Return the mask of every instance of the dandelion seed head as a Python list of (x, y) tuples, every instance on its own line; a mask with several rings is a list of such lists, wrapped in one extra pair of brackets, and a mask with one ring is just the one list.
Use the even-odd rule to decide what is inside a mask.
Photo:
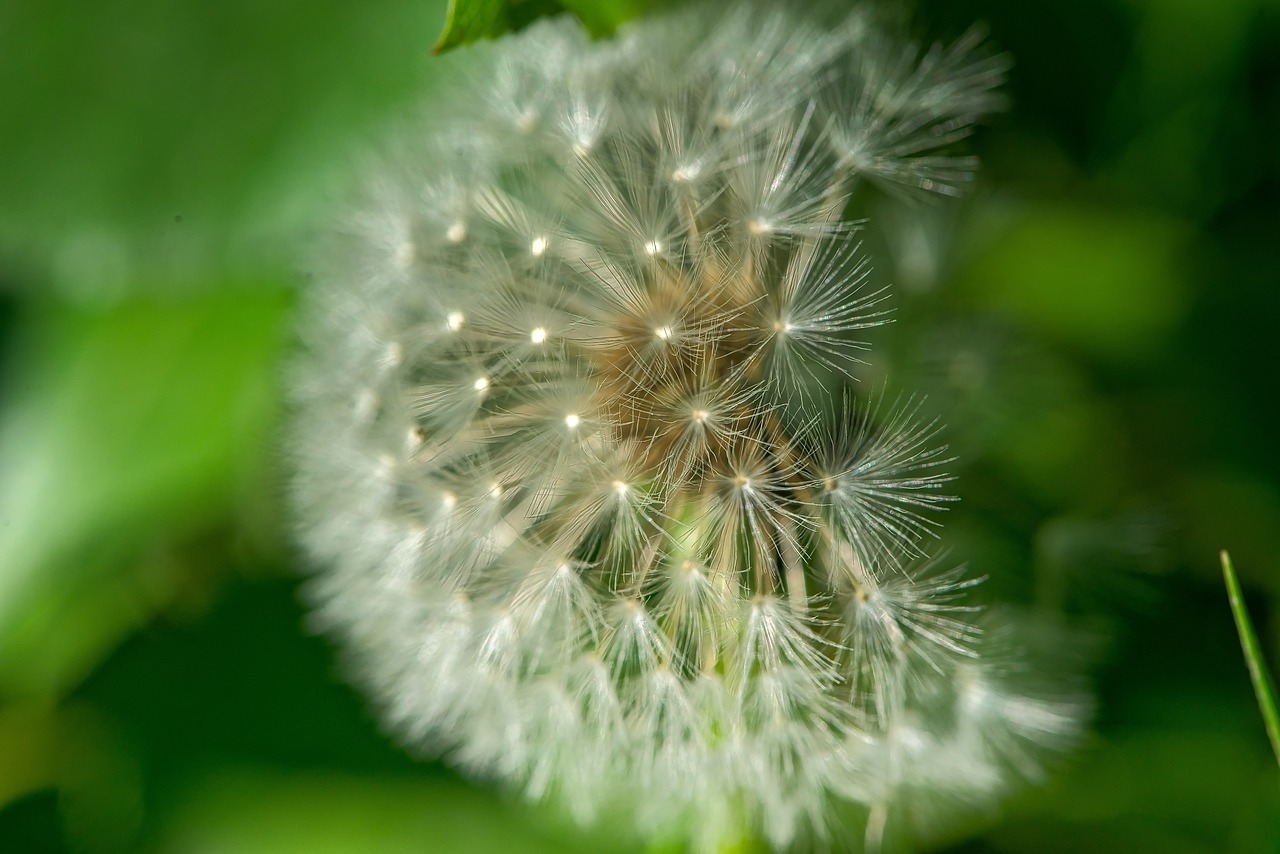
[(353, 413), (357, 422), (367, 422), (374, 417), (380, 403), (380, 398), (376, 391), (366, 388), (360, 390), (356, 395), (353, 407)]
[(395, 255), (395, 264), (402, 269), (406, 269), (412, 265), (417, 256), (417, 250), (413, 242), (405, 241), (397, 247)]
[(397, 342), (392, 342), (387, 345), (382, 361), (384, 365), (390, 368), (398, 367), (402, 363), (404, 356), (404, 349), (402, 345)]
[[(319, 620), (345, 636), (362, 677), (399, 733), (477, 774), (506, 781), (532, 798), (558, 800), (581, 822), (621, 808), (641, 833), (685, 834), (695, 846), (718, 851), (733, 837), (758, 832), (780, 847), (830, 830), (830, 803), (843, 799), (886, 810), (901, 791), (968, 791), (954, 757), (978, 757), (1002, 781), (1001, 762), (1035, 765), (1038, 741), (1067, 742), (1075, 709), (1021, 694), (984, 670), (964, 573), (928, 562), (951, 480), (938, 428), (911, 397), (893, 404), (855, 385), (866, 331), (889, 319), (844, 204), (861, 181), (950, 196), (972, 164), (948, 151), (994, 103), (1000, 64), (977, 54), (974, 38), (903, 59), (864, 14), (826, 28), (793, 11), (748, 4), (719, 15), (704, 5), (624, 27), (616, 42), (591, 42), (568, 20), (542, 22), (471, 57), (485, 68), (407, 142), (381, 169), (357, 221), (358, 257), (322, 275), (296, 399), (299, 442), (296, 499), (302, 540), (315, 560)], [(933, 686), (950, 679), (948, 714), (935, 715)]]
[(537, 127), (538, 121), (538, 114), (535, 110), (527, 109), (520, 112), (515, 121), (515, 126), (518, 131), (523, 134), (529, 134)]
[(693, 162), (681, 166), (675, 169), (671, 174), (671, 180), (677, 183), (688, 183), (696, 180), (702, 174), (702, 167), (700, 163)]

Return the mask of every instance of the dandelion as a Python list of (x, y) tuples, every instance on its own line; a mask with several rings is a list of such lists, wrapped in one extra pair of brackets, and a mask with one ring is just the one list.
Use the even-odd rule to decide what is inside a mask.
[(917, 403), (879, 404), (856, 385), (867, 330), (889, 320), (885, 289), (875, 287), (845, 202), (867, 181), (911, 194), (953, 194), (967, 179), (973, 163), (940, 152), (995, 105), (1002, 62), (978, 55), (974, 37), (920, 54), (887, 38), (863, 13), (832, 23), (758, 5), (721, 13), (704, 6), (624, 28), (615, 41), (592, 43), (569, 21), (543, 22), (473, 58), (484, 67), (376, 166), (368, 197), (318, 273), (305, 354), (295, 369), (296, 500), (303, 544), (321, 570), (314, 583), (319, 622), (344, 636), (360, 676), (406, 741), (563, 806), (584, 823), (610, 812), (631, 816), (636, 832), (715, 850), (754, 833), (781, 847), (831, 832), (839, 815), (862, 809), (869, 846), (929, 802), (972, 801), (1037, 768), (1036, 746), (1069, 743), (1079, 724), (1075, 705), (1012, 693), (985, 664), (966, 594), (974, 579), (929, 562), (949, 479), (937, 424), (919, 418)]

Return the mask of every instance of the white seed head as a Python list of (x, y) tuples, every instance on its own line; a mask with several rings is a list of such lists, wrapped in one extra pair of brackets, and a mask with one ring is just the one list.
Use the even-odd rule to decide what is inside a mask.
[(692, 163), (679, 167), (672, 173), (671, 178), (674, 182), (681, 183), (686, 183), (691, 182), (697, 179), (701, 173), (701, 165), (697, 163)]
[(410, 267), (416, 259), (417, 253), (416, 248), (412, 242), (405, 241), (397, 247), (395, 255), (395, 264), (402, 269), (406, 269)]
[(384, 365), (390, 368), (398, 367), (402, 363), (404, 356), (404, 349), (402, 345), (397, 342), (392, 342), (386, 347), (382, 361)]
[(398, 732), (473, 772), (561, 802), (582, 822), (623, 811), (638, 831), (716, 851), (753, 832), (780, 847), (831, 828), (834, 802), (857, 801), (871, 817), (866, 837), (920, 797), (967, 803), (1010, 780), (1009, 764), (1035, 767), (1038, 743), (1067, 744), (1079, 709), (1006, 687), (980, 654), (963, 574), (927, 569), (951, 462), (916, 402), (881, 407), (854, 385), (866, 330), (887, 318), (844, 206), (859, 181), (949, 195), (972, 164), (940, 153), (995, 104), (1001, 62), (975, 56), (974, 38), (915, 57), (860, 12), (835, 27), (760, 2), (727, 11), (704, 5), (625, 27), (616, 41), (594, 42), (567, 20), (540, 23), (458, 60), (488, 63), (372, 176), (353, 257), (320, 272), (296, 396), (296, 504), (302, 541), (320, 569), (314, 585), (320, 620), (344, 636), (363, 679)]

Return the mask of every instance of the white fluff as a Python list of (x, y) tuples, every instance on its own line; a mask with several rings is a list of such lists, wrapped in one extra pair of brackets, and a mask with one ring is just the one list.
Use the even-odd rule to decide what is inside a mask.
[(882, 291), (867, 289), (869, 265), (842, 211), (862, 178), (916, 192), (954, 192), (972, 164), (938, 152), (994, 105), (1000, 61), (972, 58), (973, 38), (918, 55), (880, 32), (865, 14), (830, 23), (759, 5), (727, 11), (701, 7), (625, 28), (615, 41), (592, 44), (569, 20), (543, 22), (470, 57), (472, 75), (395, 142), (318, 270), (304, 355), (295, 371), (296, 502), (302, 540), (320, 570), (313, 586), (320, 623), (343, 634), (361, 677), (405, 739), (564, 806), (582, 822), (621, 809), (640, 833), (718, 851), (741, 835), (762, 834), (779, 847), (829, 832), (835, 801), (862, 803), (872, 842), (905, 796), (966, 799), (1000, 789), (1007, 761), (1027, 765), (1034, 741), (1061, 743), (1077, 730), (1075, 707), (1007, 693), (974, 650), (963, 576), (917, 569), (933, 536), (947, 478), (934, 424), (918, 424), (912, 404), (882, 411), (851, 390), (863, 330), (887, 320)]

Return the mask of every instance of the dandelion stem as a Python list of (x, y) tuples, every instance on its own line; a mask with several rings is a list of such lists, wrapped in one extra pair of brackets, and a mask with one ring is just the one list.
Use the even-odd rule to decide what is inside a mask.
[(1238, 580), (1229, 553), (1224, 549), (1219, 554), (1227, 588), (1229, 601), (1238, 630), (1246, 662), (1269, 739), (1278, 764), (1280, 764), (1280, 710), (1277, 705), (1274, 686), (1266, 669), (1259, 641), (1246, 609)]

